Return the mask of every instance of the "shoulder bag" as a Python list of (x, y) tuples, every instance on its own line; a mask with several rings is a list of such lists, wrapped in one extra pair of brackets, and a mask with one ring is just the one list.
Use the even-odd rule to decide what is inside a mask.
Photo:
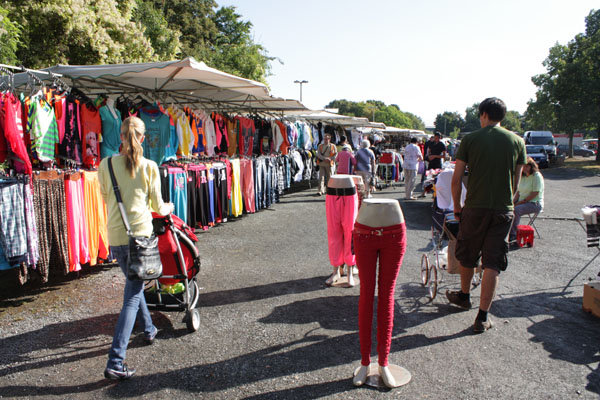
[(112, 157), (108, 158), (108, 166), (116, 199), (129, 240), (129, 253), (127, 269), (128, 272), (127, 277), (131, 280), (151, 280), (159, 278), (162, 274), (162, 265), (158, 245), (158, 239), (153, 233), (151, 237), (133, 236), (130, 227), (112, 165)]

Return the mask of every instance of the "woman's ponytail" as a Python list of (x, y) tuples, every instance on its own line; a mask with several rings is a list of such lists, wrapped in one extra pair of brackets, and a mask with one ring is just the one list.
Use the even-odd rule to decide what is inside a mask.
[(121, 134), (123, 137), (123, 151), (126, 158), (126, 167), (132, 177), (135, 177), (135, 171), (138, 166), (143, 155), (143, 149), (141, 145), (141, 141), (144, 135), (145, 130), (145, 126), (142, 120), (136, 117), (129, 117), (122, 122)]

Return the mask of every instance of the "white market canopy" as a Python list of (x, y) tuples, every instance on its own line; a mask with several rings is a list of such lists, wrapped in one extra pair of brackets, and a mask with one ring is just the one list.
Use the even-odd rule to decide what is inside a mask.
[[(63, 81), (89, 95), (103, 94), (128, 95), (143, 94), (151, 98), (188, 104), (195, 104), (221, 108), (225, 110), (252, 110), (261, 111), (306, 110), (306, 107), (296, 100), (287, 100), (271, 96), (267, 87), (259, 82), (235, 76), (210, 67), (189, 57), (182, 60), (149, 63), (94, 65), (59, 65), (42, 70), (62, 75)], [(14, 74), (15, 87), (26, 85), (29, 79), (27, 73)], [(52, 77), (45, 75), (39, 79), (52, 81)]]
[(385, 129), (385, 125), (382, 123), (370, 122), (367, 118), (347, 116), (330, 112), (323, 110), (309, 110), (305, 111), (285, 111), (286, 116), (293, 117), (304, 120), (325, 122), (345, 127), (365, 127), (381, 129)]
[(417, 137), (426, 135), (424, 131), (420, 130), (407, 129), (394, 127), (386, 126), (386, 128), (382, 130), (383, 133), (391, 135), (401, 135), (413, 137)]

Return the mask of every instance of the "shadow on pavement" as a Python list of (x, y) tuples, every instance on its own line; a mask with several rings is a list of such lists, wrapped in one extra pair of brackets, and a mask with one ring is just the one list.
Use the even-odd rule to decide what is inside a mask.
[(199, 294), (198, 307), (212, 307), (253, 301), (293, 294), (324, 290), (323, 282), (326, 278), (318, 277), (294, 280), (283, 282), (277, 282), (263, 285), (227, 290), (202, 294)]
[(571, 168), (564, 168), (557, 168), (545, 169), (540, 171), (544, 177), (544, 179), (553, 180), (568, 180), (586, 178), (597, 175), (594, 171), (588, 171), (579, 169)]
[(547, 315), (551, 317), (539, 322), (535, 322), (527, 329), (533, 336), (530, 341), (542, 344), (544, 348), (552, 358), (580, 365), (586, 365), (590, 368), (590, 372), (586, 389), (600, 395), (600, 366), (593, 370), (592, 365), (600, 362), (600, 326), (594, 318), (583, 311), (581, 307), (582, 297), (565, 297), (562, 293), (550, 292), (541, 292), (522, 296), (494, 300), (493, 314), (501, 318), (530, 317), (538, 315)]
[(330, 296), (298, 301), (281, 306), (275, 307), (271, 313), (267, 316), (258, 320), (258, 322), (269, 324), (306, 324), (317, 322), (322, 328), (330, 330), (340, 330), (356, 332), (358, 329), (358, 302), (359, 296)]
[[(78, 362), (85, 359), (108, 355), (108, 346), (104, 344), (98, 344), (98, 336), (112, 337), (118, 318), (118, 314), (106, 314), (96, 317), (47, 325), (40, 329), (11, 337), (0, 339), (0, 346), (3, 350), (0, 359), (0, 377), (35, 369), (42, 369), (65, 363)], [(156, 326), (163, 330), (161, 337), (173, 336), (170, 320), (165, 316), (159, 313), (153, 313), (153, 319)], [(136, 337), (134, 332), (129, 348), (144, 347), (143, 337)], [(0, 388), (0, 397), (9, 395), (4, 392), (5, 388)], [(54, 350), (53, 355), (49, 356), (43, 350)], [(186, 332), (183, 328), (182, 335)]]

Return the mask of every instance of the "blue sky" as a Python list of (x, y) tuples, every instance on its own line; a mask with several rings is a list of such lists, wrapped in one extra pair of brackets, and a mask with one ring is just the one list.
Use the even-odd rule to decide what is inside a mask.
[(303, 103), (313, 109), (322, 109), (330, 100), (339, 99), (361, 101), (372, 99), (398, 105), (401, 109), (419, 115), (427, 125), (432, 125), (436, 115), (445, 111), (456, 111), (464, 115), (465, 108), (487, 97), (496, 96), (504, 100), (510, 110), (525, 112), (528, 100), (535, 96), (535, 86), (530, 82), (533, 75), (545, 72), (542, 62), (547, 57), (549, 48), (557, 42), (565, 44), (585, 28), (585, 18), (591, 10), (600, 8), (600, 2), (584, 0), (558, 1), (503, 0), (498, 2), (462, 0), (449, 1), (435, 0), (410, 1), (404, 0), (323, 0), (319, 1), (253, 0), (217, 1), (221, 5), (234, 5), (244, 19), (252, 22), (255, 41), (265, 46), (271, 56), (279, 58), (283, 63), (273, 61), (273, 75), (267, 79), (274, 96), (299, 99), (299, 86), (293, 80), (308, 80), (303, 87)]

